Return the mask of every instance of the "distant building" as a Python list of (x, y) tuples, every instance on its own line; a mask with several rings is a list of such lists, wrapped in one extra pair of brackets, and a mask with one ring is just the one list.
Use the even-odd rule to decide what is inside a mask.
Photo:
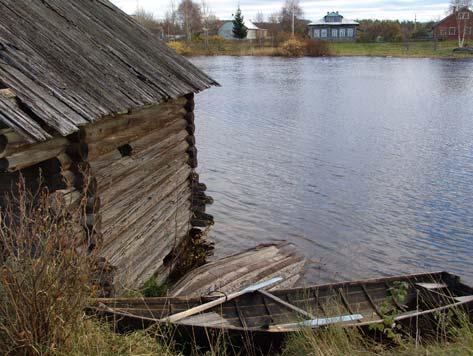
[(330, 41), (355, 41), (357, 37), (357, 28), (360, 24), (355, 21), (346, 19), (338, 12), (328, 12), (326, 16), (319, 20), (308, 24), (310, 37), (312, 38)]
[[(244, 24), (248, 31), (246, 39), (249, 40), (263, 39), (267, 37), (267, 29), (262, 29), (258, 27), (250, 21), (245, 19)], [(218, 35), (228, 40), (232, 40), (236, 39), (233, 34), (233, 21), (225, 21), (219, 29), (218, 31)]]
[(466, 8), (464, 8), (448, 16), (433, 26), (434, 37), (438, 39), (449, 40), (457, 40), (459, 33), (462, 38), (465, 33), (465, 39), (473, 40), (473, 11)]

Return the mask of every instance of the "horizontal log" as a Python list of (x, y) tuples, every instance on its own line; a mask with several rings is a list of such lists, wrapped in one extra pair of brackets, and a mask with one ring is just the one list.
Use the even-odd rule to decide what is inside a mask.
[(150, 218), (142, 219), (135, 224), (134, 228), (124, 231), (124, 234), (120, 235), (120, 239), (115, 241), (116, 245), (115, 253), (124, 258), (140, 258), (140, 254), (145, 255), (159, 251), (159, 248), (168, 241), (172, 241), (174, 238), (173, 234), (181, 227), (186, 225), (186, 232), (190, 228), (189, 223), (190, 217), (189, 206), (188, 202), (184, 201), (177, 205), (171, 201), (159, 205), (165, 208), (154, 209)]
[(184, 119), (190, 124), (195, 124), (195, 116), (193, 112), (189, 112), (184, 115)]
[(181, 119), (174, 122), (164, 129), (151, 132), (146, 136), (131, 143), (134, 151), (134, 158), (145, 158), (150, 157), (149, 153), (153, 154), (152, 152), (160, 148), (164, 149), (173, 145), (174, 143), (184, 141), (187, 134), (185, 130), (186, 124), (184, 120)]
[(193, 135), (188, 135), (186, 138), (186, 140), (190, 146), (195, 146), (196, 142), (195, 136)]
[(214, 225), (214, 221), (212, 220), (202, 220), (193, 218), (192, 220), (191, 218), (191, 223), (192, 227), (196, 227), (205, 228)]
[(189, 175), (189, 181), (190, 179), (191, 183), (195, 182), (199, 182), (199, 178), (200, 180), (199, 174), (194, 171)]
[(199, 220), (206, 220), (214, 222), (214, 217), (212, 215), (201, 212), (195, 212), (193, 215), (193, 217)]
[(208, 189), (207, 188), (206, 184), (197, 182), (192, 182), (191, 184), (193, 191), (204, 192)]
[[(154, 205), (164, 199), (182, 186), (186, 189), (190, 189), (186, 183), (185, 175), (189, 168), (183, 167), (180, 171), (171, 173), (162, 180), (155, 182), (146, 182), (147, 187), (134, 187), (134, 190), (128, 192), (122, 196), (120, 200), (116, 200), (111, 204), (104, 203), (102, 210), (104, 215), (104, 223), (108, 224), (116, 230), (124, 228), (138, 219), (142, 216)], [(137, 198), (137, 193), (140, 198)]]
[(197, 204), (193, 203), (190, 208), (192, 213), (197, 213), (195, 212), (204, 213), (206, 212), (206, 205), (204, 204)]
[(66, 170), (60, 173), (63, 178), (65, 182), (69, 187), (73, 187), (80, 191), (86, 191), (90, 195), (95, 195), (97, 188), (97, 180), (93, 177), (85, 176), (83, 173), (75, 171)]
[(141, 137), (136, 137), (131, 133), (125, 130), (120, 136), (107, 137), (101, 141), (90, 143), (88, 147), (89, 149), (89, 161), (93, 161), (125, 144), (129, 144), (133, 149), (133, 156), (139, 155), (139, 153), (156, 144), (169, 138), (171, 135), (179, 132), (185, 128), (186, 123), (182, 118), (170, 121), (168, 125), (159, 129), (151, 130), (152, 129), (147, 130), (146, 135), (142, 135)]
[(82, 130), (82, 141), (89, 143), (98, 142), (107, 139), (111, 139), (124, 142), (128, 140), (138, 139), (150, 131), (161, 128), (176, 118), (183, 118), (186, 112), (183, 108), (186, 99), (178, 99), (177, 101), (160, 104), (130, 114), (122, 115), (115, 117), (104, 118), (93, 124), (85, 126)]
[(187, 100), (193, 100), (195, 98), (195, 94), (194, 93), (190, 93), (183, 96), (183, 98), (185, 98)]
[(197, 156), (198, 151), (196, 147), (195, 146), (191, 146), (186, 150), (188, 151), (186, 151), (190, 158), (196, 158)]
[(140, 235), (140, 239), (127, 239), (133, 243), (125, 245), (120, 254), (123, 262), (133, 259), (140, 262), (135, 264), (134, 271), (130, 271), (130, 278), (137, 278), (148, 271), (155, 272), (158, 267), (164, 263), (164, 258), (175, 248), (181, 244), (188, 235), (189, 225), (189, 217), (187, 204), (178, 208), (178, 214), (168, 214), (160, 217), (161, 224), (158, 227), (150, 225), (151, 233), (147, 233), (147, 230), (141, 230), (146, 234)]
[(186, 126), (186, 130), (189, 134), (190, 135), (194, 135), (195, 133), (195, 125), (193, 124), (189, 124)]
[[(110, 162), (105, 162), (101, 159), (90, 161), (92, 171), (99, 179), (106, 179), (113, 176), (117, 177), (124, 176), (128, 174), (132, 174), (139, 169), (151, 169), (157, 165), (161, 164), (167, 164), (166, 159), (172, 159), (176, 155), (182, 155), (182, 157), (187, 157), (185, 152), (189, 146), (184, 140), (182, 133), (170, 135), (164, 140), (156, 142), (155, 144), (133, 154), (133, 157), (121, 157), (117, 159), (116, 155), (106, 155), (111, 157)], [(135, 150), (138, 144), (133, 144)]]
[(198, 167), (198, 162), (197, 157), (189, 157), (188, 163), (190, 167), (194, 169)]
[(78, 190), (71, 188), (70, 189), (60, 190), (56, 191), (56, 193), (61, 194), (63, 198), (66, 205), (72, 208), (72, 207), (76, 207), (80, 205), (81, 200), (83, 196), (83, 193)]
[(3, 135), (0, 135), (0, 154), (4, 153), (6, 149), (8, 143), (8, 139)]
[(70, 157), (69, 155), (64, 152), (65, 153), (61, 153), (56, 157), (60, 163), (62, 171), (63, 170), (69, 170), (71, 169), (73, 165), (73, 161)]
[[(162, 214), (171, 213), (168, 206), (176, 206), (176, 202), (172, 199), (178, 199), (181, 204), (189, 204), (188, 199), (186, 199), (191, 193), (183, 186), (169, 193), (161, 198), (156, 200), (144, 200), (133, 205), (131, 209), (140, 213), (119, 212), (119, 215), (112, 213), (117, 218), (114, 220), (104, 220), (103, 231), (106, 237), (105, 245), (116, 245), (115, 241), (126, 239), (132, 239), (137, 236), (138, 232), (142, 230), (141, 235), (150, 233), (162, 223)], [(151, 225), (144, 230), (139, 227)], [(103, 213), (109, 213), (107, 210), (102, 210)], [(190, 209), (187, 211), (190, 220)], [(104, 219), (107, 217), (104, 215)]]
[(104, 204), (112, 203), (115, 198), (127, 193), (131, 187), (135, 188), (145, 186), (152, 178), (151, 184), (158, 182), (167, 175), (180, 169), (186, 164), (187, 156), (183, 151), (187, 144), (183, 142), (154, 159), (146, 161), (138, 161), (131, 160), (125, 164), (113, 166), (106, 172), (97, 172), (96, 175), (100, 185), (100, 190), (107, 198), (102, 200)]
[(185, 105), (184, 104), (184, 109), (188, 112), (193, 112), (195, 108), (195, 102), (193, 98), (192, 99), (188, 99)]
[(176, 238), (171, 240), (160, 238), (156, 238), (156, 241), (151, 248), (140, 248), (140, 250), (153, 252), (143, 258), (123, 259), (118, 266), (117, 277), (115, 281), (119, 292), (124, 290), (124, 286), (131, 286), (129, 285), (141, 286), (153, 276), (159, 284), (164, 283), (168, 277), (171, 271), (168, 265), (164, 265), (164, 259), (173, 249), (176, 243), (184, 241), (187, 235), (187, 227), (188, 223), (184, 222), (182, 225), (178, 226), (177, 233), (175, 234)]
[(213, 198), (204, 194), (202, 195), (196, 196), (194, 192), (191, 198), (191, 202), (197, 204), (210, 205), (214, 203), (214, 202)]
[(5, 155), (7, 150), (12, 151), (16, 150), (22, 146), (32, 144), (26, 140), (24, 137), (20, 135), (11, 129), (0, 129), (0, 142), (5, 143), (0, 146), (0, 156)]
[(62, 137), (56, 137), (52, 139), (44, 142), (23, 146), (16, 151), (7, 153), (1, 160), (0, 167), (3, 171), (7, 170), (11, 172), (19, 170), (28, 167), (55, 157), (64, 152), (69, 143), (67, 139)]
[[(114, 225), (112, 229), (103, 225), (104, 239), (103, 252), (108, 256), (116, 256), (119, 259), (134, 255), (133, 248), (143, 243), (157, 234), (165, 233), (165, 228), (166, 224), (173, 225), (169, 222), (177, 211), (178, 216), (185, 216), (184, 222), (189, 223), (191, 214), (189, 208), (189, 202), (184, 199), (179, 200), (177, 204), (175, 199), (185, 193), (185, 187), (176, 191), (172, 192), (166, 197), (157, 202), (148, 203), (145, 213), (133, 221), (126, 222), (122, 229), (117, 229)], [(156, 238), (154, 242), (159, 243), (160, 239)]]

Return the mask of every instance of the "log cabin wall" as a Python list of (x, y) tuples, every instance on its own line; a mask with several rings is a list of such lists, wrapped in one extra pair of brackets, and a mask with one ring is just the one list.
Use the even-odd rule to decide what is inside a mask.
[[(72, 205), (85, 197), (87, 204), (87, 215), (84, 224), (89, 249), (100, 246), (100, 253), (115, 269), (115, 290), (119, 292), (129, 288), (138, 288), (154, 275), (160, 282), (166, 279), (181, 256), (175, 250), (189, 238), (189, 232), (208, 227), (213, 224), (213, 218), (205, 212), (205, 205), (213, 201), (204, 194), (206, 189), (195, 172), (197, 165), (197, 150), (195, 146), (194, 105), (194, 95), (190, 94), (183, 97), (147, 107), (134, 112), (106, 118), (82, 127), (80, 131), (65, 138), (57, 138), (43, 143), (18, 145), (9, 130), (5, 130), (0, 140), (7, 141), (0, 159), (0, 167), (3, 171), (2, 188), (8, 191), (21, 172), (31, 186), (37, 187), (40, 168), (44, 182), (51, 191), (57, 191), (67, 196)], [(170, 254), (178, 257), (169, 259)]]
[(121, 117), (102, 120), (96, 124), (82, 129), (81, 140), (88, 145), (88, 159), (92, 175), (96, 180), (101, 203), (100, 209), (90, 221), (102, 235), (102, 253), (117, 270), (116, 288), (120, 289), (140, 286), (154, 274), (160, 282), (164, 281), (171, 271), (175, 261), (164, 264), (166, 257), (185, 241), (194, 222), (203, 227), (213, 223), (210, 217), (202, 224), (198, 219), (203, 210), (193, 212), (194, 194), (202, 194), (195, 182), (197, 162), (194, 133), (194, 96), (191, 94), (184, 97), (144, 109)]

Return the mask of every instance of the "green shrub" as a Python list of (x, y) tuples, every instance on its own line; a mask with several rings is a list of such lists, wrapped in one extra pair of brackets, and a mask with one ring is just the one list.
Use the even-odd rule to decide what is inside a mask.
[(165, 284), (159, 284), (154, 276), (147, 281), (146, 282), (143, 287), (142, 294), (145, 297), (160, 297), (165, 296), (168, 289), (168, 286)]

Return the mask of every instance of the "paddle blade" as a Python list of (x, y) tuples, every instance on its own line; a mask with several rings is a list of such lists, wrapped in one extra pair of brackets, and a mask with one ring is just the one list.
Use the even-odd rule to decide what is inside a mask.
[(255, 291), (269, 287), (274, 285), (277, 284), (283, 280), (284, 279), (280, 277), (276, 277), (271, 279), (270, 280), (264, 281), (260, 283), (252, 285), (242, 290), (242, 292), (246, 292), (246, 293)]

